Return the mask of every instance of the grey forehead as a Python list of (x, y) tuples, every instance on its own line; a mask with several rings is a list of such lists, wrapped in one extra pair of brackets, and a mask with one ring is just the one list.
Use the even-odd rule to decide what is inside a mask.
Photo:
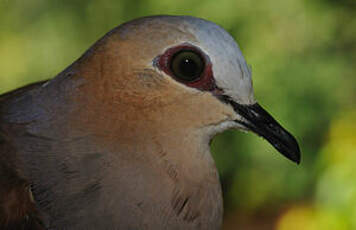
[(241, 69), (243, 76), (250, 76), (250, 72), (240, 49), (237, 43), (234, 39), (225, 29), (218, 25), (212, 22), (202, 19), (194, 17), (188, 16), (182, 16), (185, 23), (189, 25), (186, 29), (190, 31), (198, 39), (202, 46), (206, 49), (212, 54), (217, 57), (225, 59), (231, 64), (237, 64)]
[(190, 16), (181, 16), (186, 25), (190, 25), (186, 28), (194, 33), (199, 39), (204, 41), (208, 43), (214, 43), (215, 44), (216, 42), (230, 48), (234, 49), (238, 48), (238, 47), (235, 41), (232, 37), (225, 29), (218, 25), (212, 22), (203, 19)]
[(239, 48), (232, 36), (222, 27), (210, 21), (203, 19), (191, 16), (178, 16), (162, 15), (157, 16), (152, 16), (139, 19), (143, 22), (148, 22), (167, 23), (173, 26), (171, 27), (182, 31), (187, 32), (194, 35), (199, 41), (208, 44), (212, 44), (213, 46), (220, 45), (226, 49), (228, 48), (235, 51), (239, 51)]

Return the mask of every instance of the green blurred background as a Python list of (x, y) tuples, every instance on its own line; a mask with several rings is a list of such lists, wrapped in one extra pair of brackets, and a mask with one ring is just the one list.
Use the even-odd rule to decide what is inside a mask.
[(252, 66), (255, 94), (260, 103), (299, 139), (303, 155), (301, 164), (297, 166), (285, 159), (265, 141), (253, 135), (232, 131), (225, 132), (214, 139), (212, 148), (221, 176), (225, 199), (225, 214), (224, 229), (301, 230), (341, 230), (356, 229), (356, 16), (356, 0), (204, 0), (183, 0), (175, 1), (153, 0), (63, 0), (59, 1), (37, 0), (0, 0), (0, 93), (7, 91), (31, 82), (53, 77), (77, 58), (92, 44), (105, 33), (115, 26), (133, 18), (155, 14), (173, 14), (198, 16), (218, 23), (231, 33), (238, 42), (248, 63)]

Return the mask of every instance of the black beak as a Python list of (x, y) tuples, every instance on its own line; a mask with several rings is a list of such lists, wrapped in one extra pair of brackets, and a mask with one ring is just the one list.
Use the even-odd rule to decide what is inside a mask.
[(295, 138), (287, 131), (266, 111), (258, 104), (248, 105), (242, 105), (235, 102), (228, 97), (224, 96), (223, 101), (229, 104), (231, 104), (235, 111), (237, 113), (243, 117), (246, 121), (235, 120), (244, 126), (248, 129), (263, 137), (271, 144), (282, 154), (289, 159), (298, 164), (300, 163), (300, 150), (297, 142)]

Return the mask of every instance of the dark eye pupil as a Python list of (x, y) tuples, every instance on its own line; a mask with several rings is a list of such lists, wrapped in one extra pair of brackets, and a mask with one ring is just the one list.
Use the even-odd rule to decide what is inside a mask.
[(187, 76), (187, 77), (192, 78), (197, 75), (198, 67), (194, 60), (190, 59), (187, 58), (180, 62), (180, 66), (179, 67), (182, 75)]
[(201, 75), (204, 69), (204, 64), (203, 60), (200, 55), (193, 51), (181, 51), (173, 56), (171, 63), (171, 69), (173, 73), (176, 77), (185, 81), (193, 81), (199, 78)]

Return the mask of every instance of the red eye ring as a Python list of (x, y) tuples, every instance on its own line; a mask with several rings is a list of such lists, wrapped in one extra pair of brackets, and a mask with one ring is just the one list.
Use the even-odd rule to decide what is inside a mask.
[[(204, 91), (213, 91), (217, 88), (215, 82), (213, 75), (212, 69), (212, 65), (208, 56), (199, 48), (188, 43), (183, 43), (183, 44), (169, 48), (161, 55), (155, 58), (155, 64), (158, 68), (177, 81), (189, 87), (195, 88)], [(180, 78), (176, 77), (172, 71), (171, 66), (172, 58), (178, 53), (183, 51), (192, 51), (197, 54), (201, 57), (204, 63), (204, 68), (202, 72), (199, 77), (193, 81), (185, 81)]]

